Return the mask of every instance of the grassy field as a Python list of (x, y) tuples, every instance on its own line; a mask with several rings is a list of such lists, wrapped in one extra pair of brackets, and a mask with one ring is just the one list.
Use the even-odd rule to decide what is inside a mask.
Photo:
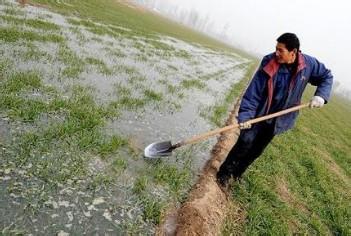
[[(350, 167), (351, 161), (351, 126), (350, 121), (351, 115), (350, 102), (335, 96), (323, 109), (303, 110), (300, 115), (296, 128), (284, 134), (275, 137), (264, 153), (246, 173), (240, 184), (235, 184), (232, 189), (232, 194), (234, 206), (222, 231), (223, 235), (279, 235), (351, 235), (351, 171)], [(306, 101), (312, 94), (310, 89), (305, 96)]]
[[(21, 7), (13, 1), (0, 0), (0, 173), (0, 235), (25, 234), (107, 234), (152, 235), (167, 209), (180, 204), (185, 198), (213, 144), (210, 141), (178, 150), (172, 158), (159, 160), (141, 159), (144, 145), (165, 138), (180, 138), (222, 125), (235, 100), (245, 86), (257, 64), (257, 60), (233, 48), (149, 12), (113, 0), (65, 1), (34, 0), (29, 2), (42, 7)], [(350, 234), (350, 144), (349, 103), (335, 98), (324, 109), (302, 112), (296, 129), (275, 139), (264, 155), (246, 174), (242, 182), (233, 188), (234, 209), (222, 231), (223, 235), (237, 234)]]
[[(148, 35), (158, 33), (185, 40), (191, 43), (196, 43), (218, 49), (222, 49), (232, 51), (233, 48), (207, 36), (199, 32), (196, 32), (180, 24), (173, 22), (168, 19), (144, 9), (134, 6), (122, 1), (106, 0), (99, 1), (95, 0), (81, 1), (77, 0), (69, 1), (41, 0), (35, 0), (31, 2), (38, 3), (55, 10), (63, 14), (74, 15), (81, 18), (89, 19), (95, 22), (99, 22), (107, 24), (116, 24), (124, 26), (128, 28), (132, 28), (142, 35)], [(243, 50), (241, 53), (246, 54)]]
[[(65, 233), (78, 234), (134, 234), (152, 235), (168, 207), (176, 205), (184, 200), (201, 166), (206, 160), (212, 143), (206, 142), (176, 151), (173, 157), (160, 160), (146, 160), (142, 158), (143, 150), (147, 144), (163, 139), (178, 139), (218, 125), (225, 117), (242, 85), (248, 80), (246, 71), (256, 63), (234, 49), (202, 35), (144, 11), (113, 1), (38, 1), (41, 7), (32, 6), (20, 7), (17, 2), (1, 0), (0, 5), (0, 164), (0, 234), (8, 235), (19, 234), (65, 235)], [(216, 115), (216, 122), (212, 122), (210, 112), (220, 104), (221, 112)], [(199, 116), (201, 110), (209, 112), (206, 116)]]

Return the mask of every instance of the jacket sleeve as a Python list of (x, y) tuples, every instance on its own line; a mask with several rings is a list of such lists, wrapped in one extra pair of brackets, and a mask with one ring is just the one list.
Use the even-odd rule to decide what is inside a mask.
[(255, 118), (257, 111), (259, 107), (266, 99), (265, 94), (267, 83), (267, 76), (268, 76), (263, 70), (262, 62), (259, 69), (257, 71), (253, 77), (249, 85), (242, 98), (241, 104), (239, 110), (238, 118), (238, 122), (241, 123), (253, 118)]
[(308, 82), (315, 86), (317, 86), (317, 88), (315, 92), (315, 96), (319, 96), (323, 98), (325, 101), (325, 103), (327, 103), (330, 97), (331, 89), (332, 89), (333, 77), (330, 70), (326, 68), (324, 64), (320, 62), (316, 59), (315, 58), (311, 58), (311, 75)]

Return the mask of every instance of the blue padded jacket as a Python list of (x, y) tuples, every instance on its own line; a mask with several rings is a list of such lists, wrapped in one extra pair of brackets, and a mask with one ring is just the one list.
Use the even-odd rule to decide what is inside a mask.
[[(300, 104), (302, 95), (308, 82), (316, 87), (315, 95), (322, 97), (326, 104), (329, 99), (333, 81), (333, 77), (330, 70), (325, 67), (323, 63), (319, 62), (316, 58), (298, 52), (298, 63), (296, 72), (293, 76), (288, 72), (285, 66), (280, 64), (276, 61), (274, 53), (268, 55), (263, 58), (260, 66), (253, 77), (242, 99), (239, 111), (238, 118), (239, 123), (268, 114), (273, 106), (278, 102), (282, 105), (281, 109), (286, 109)], [(276, 118), (274, 130), (274, 134), (278, 134), (290, 129), (294, 126), (298, 112), (293, 112)], [(281, 89), (279, 86), (279, 81), (289, 81), (287, 89)], [(277, 101), (280, 98), (285, 101)]]

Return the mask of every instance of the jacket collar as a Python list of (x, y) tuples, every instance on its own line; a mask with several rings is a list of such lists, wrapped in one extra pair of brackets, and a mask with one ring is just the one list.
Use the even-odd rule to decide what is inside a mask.
[[(269, 76), (267, 83), (268, 90), (268, 94), (266, 112), (268, 114), (270, 110), (271, 104), (272, 106), (273, 92), (274, 87), (273, 84), (273, 77), (277, 72), (279, 68), (280, 65), (276, 60), (274, 55), (273, 58), (269, 61), (267, 65), (263, 67), (263, 69)], [(290, 83), (289, 88), (291, 90), (296, 81), (296, 76), (300, 71), (306, 67), (304, 57), (300, 51), (298, 54), (298, 65), (297, 70)]]
[[(276, 57), (274, 55), (273, 57), (263, 68), (264, 71), (268, 74), (270, 78), (274, 76), (277, 72), (279, 68), (280, 64), (276, 61)], [(305, 60), (303, 55), (300, 51), (298, 54), (298, 65), (296, 73), (297, 73), (306, 67)]]
[(303, 55), (300, 51), (298, 54), (298, 65), (297, 70), (296, 74), (297, 73), (306, 67), (305, 60)]

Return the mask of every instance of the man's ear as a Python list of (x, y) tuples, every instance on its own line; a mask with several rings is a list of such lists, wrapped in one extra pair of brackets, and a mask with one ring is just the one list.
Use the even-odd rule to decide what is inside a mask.
[(294, 51), (293, 52), (296, 54), (298, 53), (296, 52), (298, 52), (296, 48), (292, 50)]

